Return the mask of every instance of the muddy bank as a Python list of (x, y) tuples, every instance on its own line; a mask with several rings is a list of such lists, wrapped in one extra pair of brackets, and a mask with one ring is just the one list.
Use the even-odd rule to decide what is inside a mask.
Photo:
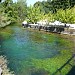
[(14, 72), (10, 72), (10, 71), (7, 67), (7, 60), (4, 58), (6, 57), (0, 56), (0, 66), (2, 70), (2, 75), (14, 75)]

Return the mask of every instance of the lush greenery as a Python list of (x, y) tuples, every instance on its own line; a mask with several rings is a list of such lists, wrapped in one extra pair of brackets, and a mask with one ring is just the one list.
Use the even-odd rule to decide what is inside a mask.
[(54, 20), (58, 20), (62, 22), (71, 23), (75, 23), (75, 9), (74, 4), (75, 6), (75, 1), (73, 0), (63, 0), (65, 1), (61, 0), (50, 0), (39, 2), (41, 1), (36, 2), (33, 6), (29, 5), (31, 6), (27, 6), (26, 0), (17, 0), (17, 2), (13, 3), (13, 0), (5, 0), (1, 2), (0, 0), (0, 18), (1, 16), (0, 21), (0, 27), (3, 27), (11, 23), (16, 22), (21, 22), (25, 20), (29, 21), (27, 22), (35, 23), (40, 20), (42, 20), (46, 19), (50, 22), (53, 22)]
[[(27, 6), (26, 0), (17, 0), (17, 2), (13, 3), (13, 1), (11, 0), (5, 0), (2, 2), (1, 2), (2, 0), (0, 0), (0, 27), (3, 27), (10, 24), (12, 25), (11, 23), (17, 22), (21, 22), (25, 20), (29, 21), (27, 22), (35, 23), (40, 20), (42, 20), (46, 19), (50, 22), (52, 22), (56, 20), (58, 20), (65, 23), (75, 23), (75, 0), (50, 0), (39, 2), (41, 1), (36, 2), (33, 6)], [(72, 44), (71, 46), (71, 42), (65, 42), (65, 40), (60, 40), (62, 41), (61, 45), (62, 45), (64, 41), (65, 44), (63, 45), (67, 45), (69, 48), (69, 50), (65, 50), (67, 49), (60, 51), (60, 55), (57, 55), (57, 57), (44, 59), (40, 60), (42, 59), (32, 59), (32, 62), (33, 66), (36, 66), (36, 69), (42, 69), (42, 68), (47, 71), (50, 73), (48, 74), (51, 74), (56, 71), (56, 69), (60, 68), (67, 60), (67, 59), (71, 57), (71, 49), (70, 51)], [(2, 33), (4, 37), (11, 36), (10, 33), (11, 32), (12, 34), (12, 32), (8, 30), (4, 32), (1, 32), (1, 35)], [(63, 75), (65, 75), (65, 73), (71, 69), (69, 68), (71, 67), (67, 66), (62, 70)], [(53, 40), (51, 39), (46, 42), (50, 42)], [(5, 32), (9, 31), (7, 35)], [(34, 37), (33, 39), (35, 40)]]

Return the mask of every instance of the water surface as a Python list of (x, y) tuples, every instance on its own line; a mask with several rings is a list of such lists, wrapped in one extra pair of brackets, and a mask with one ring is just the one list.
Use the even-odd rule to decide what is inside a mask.
[(67, 48), (65, 49), (67, 49), (69, 48), (63, 45), (65, 44), (61, 44), (61, 39), (63, 39), (58, 36), (60, 35), (52, 34), (43, 34), (45, 33), (34, 31), (36, 30), (32, 31), (27, 29), (20, 28), (22, 27), (14, 26), (10, 26), (12, 27), (8, 27), (4, 29), (4, 32), (2, 29), (2, 32), (0, 36), (0, 55), (5, 55), (9, 63), (8, 66), (11, 70), (15, 72), (15, 75), (33, 75), (32, 73), (32, 69), (36, 67), (34, 65), (33, 67), (32, 60), (33, 59), (44, 59), (51, 58), (59, 54), (60, 54), (60, 50)]

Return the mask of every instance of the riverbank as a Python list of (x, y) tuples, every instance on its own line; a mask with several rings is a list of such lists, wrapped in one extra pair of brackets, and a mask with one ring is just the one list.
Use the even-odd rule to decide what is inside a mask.
[(6, 57), (0, 56), (0, 66), (2, 70), (2, 75), (14, 75), (12, 71), (11, 73), (7, 66), (7, 60), (4, 58)]
[(58, 26), (55, 25), (55, 26), (50, 25), (46, 26), (41, 26), (43, 25), (39, 26), (38, 24), (31, 24), (30, 25), (26, 25), (22, 26), (26, 29), (26, 28), (32, 30), (38, 31), (42, 31), (50, 33), (54, 33), (67, 35), (71, 35), (75, 36), (75, 28), (70, 26), (70, 28), (68, 24), (65, 28), (65, 26), (56, 25)]
[(68, 37), (75, 37), (75, 32), (74, 34), (70, 34), (70, 30), (68, 28), (67, 34), (65, 31), (60, 33), (55, 32), (51, 32), (42, 30), (39, 31), (38, 29), (30, 28), (26, 28), (20, 27), (23, 29), (30, 30), (28, 31), (32, 31), (35, 32), (33, 31), (38, 32), (48, 34), (56, 34), (61, 35), (65, 37), (65, 36)]

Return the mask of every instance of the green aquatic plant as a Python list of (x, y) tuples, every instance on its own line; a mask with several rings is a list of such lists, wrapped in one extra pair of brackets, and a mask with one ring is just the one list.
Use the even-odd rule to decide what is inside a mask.
[[(58, 51), (61, 53), (51, 58), (43, 59), (32, 59), (32, 63), (35, 67), (35, 68), (39, 69), (42, 68), (49, 72), (49, 75), (51, 75), (58, 69), (65, 64), (72, 55), (72, 50), (70, 49), (67, 50), (68, 49), (63, 50)], [(61, 71), (62, 75), (66, 75), (71, 68), (72, 67), (67, 64)], [(68, 41), (70, 42), (63, 42), (66, 40), (60, 40), (62, 45), (63, 43), (66, 44), (66, 46), (70, 47), (68, 48), (72, 47), (72, 45), (70, 46), (68, 44), (72, 42)], [(73, 64), (73, 61), (69, 62), (72, 64)], [(59, 71), (58, 73), (55, 75), (58, 75)]]
[[(33, 59), (32, 61), (34, 66), (38, 69), (42, 68), (48, 71), (50, 71), (48, 72), (52, 74), (53, 73), (59, 68), (63, 65), (64, 65), (65, 62), (71, 57), (71, 53), (67, 52), (69, 51), (63, 50), (65, 51), (61, 52), (61, 54), (56, 56), (57, 57), (49, 58), (44, 60), (38, 59), (40, 60), (36, 59)], [(70, 69), (71, 67), (69, 65), (65, 67), (64, 68), (62, 71), (62, 75), (68, 74), (67, 73)]]

